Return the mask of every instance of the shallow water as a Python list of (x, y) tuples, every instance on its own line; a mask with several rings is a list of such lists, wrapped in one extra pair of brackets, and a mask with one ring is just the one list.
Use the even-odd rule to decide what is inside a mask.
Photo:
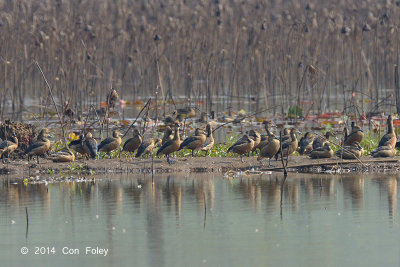
[[(0, 258), (3, 266), (71, 266), (75, 264), (91, 266), (353, 266), (394, 266), (400, 263), (399, 217), (397, 203), (398, 176), (381, 174), (338, 176), (289, 174), (281, 193), (282, 174), (277, 174), (226, 179), (219, 175), (183, 175), (155, 176), (153, 184), (151, 176), (124, 176), (99, 179), (95, 182), (24, 185), (22, 181), (5, 177), (0, 185)], [(108, 249), (108, 255), (86, 255), (86, 247), (96, 247)], [(63, 248), (75, 249), (80, 255), (63, 255)], [(28, 247), (28, 255), (21, 255), (21, 247)], [(29, 226), (27, 230), (25, 206), (28, 208)]]

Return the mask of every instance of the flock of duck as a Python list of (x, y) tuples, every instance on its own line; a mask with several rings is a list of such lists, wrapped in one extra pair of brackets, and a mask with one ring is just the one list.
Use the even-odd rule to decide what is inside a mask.
[[(279, 138), (269, 130), (269, 122), (264, 122), (266, 134), (262, 135), (254, 130), (250, 130), (225, 151), (239, 154), (243, 163), (243, 154), (258, 153), (258, 161), (268, 157), (270, 167), (272, 158), (286, 157), (298, 150), (301, 155), (305, 154), (314, 159), (334, 157), (335, 152), (331, 149), (329, 137), (336, 137), (332, 132), (328, 132), (324, 135), (316, 135), (308, 131), (299, 141), (297, 137), (298, 131), (295, 127), (289, 131), (286, 127)], [(181, 141), (180, 130), (180, 123), (176, 121), (165, 127), (163, 138), (150, 138), (145, 140), (137, 128), (133, 128), (133, 136), (123, 143), (122, 150), (137, 157), (151, 154), (154, 148), (159, 147), (156, 156), (165, 155), (168, 163), (172, 163), (170, 158), (171, 154), (182, 149), (190, 149), (193, 158), (195, 150), (205, 151), (205, 157), (214, 145), (213, 131), (210, 124), (206, 124), (206, 131), (196, 128), (194, 134)], [(96, 159), (101, 152), (105, 152), (111, 158), (110, 152), (118, 149), (122, 143), (121, 134), (118, 130), (114, 130), (112, 136), (104, 139), (98, 144), (91, 132), (80, 135), (78, 139), (70, 142), (65, 150), (50, 154), (49, 158), (55, 162), (69, 162), (75, 160), (75, 155), (70, 149), (80, 154), (85, 158)], [(362, 128), (353, 122), (350, 133), (344, 128), (341, 148), (336, 152), (337, 156), (344, 159), (359, 159), (363, 154), (363, 149), (360, 144), (364, 136)], [(381, 139), (377, 148), (370, 153), (374, 157), (391, 157), (395, 156), (396, 137), (393, 126), (393, 119), (390, 114), (387, 120), (387, 132)], [(39, 164), (39, 157), (47, 153), (50, 149), (49, 130), (44, 127), (39, 133), (37, 140), (29, 145), (24, 154), (28, 156), (28, 161), (35, 155)], [(0, 154), (3, 161), (18, 147), (18, 139), (13, 131), (10, 138), (0, 143)]]

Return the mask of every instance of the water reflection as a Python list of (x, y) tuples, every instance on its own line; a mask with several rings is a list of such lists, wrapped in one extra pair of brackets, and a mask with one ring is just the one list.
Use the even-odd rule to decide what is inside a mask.
[[(244, 242), (246, 246), (253, 246), (252, 242), (244, 241), (250, 237), (246, 227), (256, 226), (256, 232), (263, 230), (266, 236), (256, 244), (267, 246), (273, 240), (278, 244), (284, 242), (279, 239), (279, 232), (289, 240), (314, 244), (317, 248), (324, 239), (303, 240), (308, 236), (299, 236), (298, 232), (292, 232), (291, 227), (307, 227), (324, 222), (329, 225), (335, 223), (346, 229), (352, 228), (354, 223), (360, 225), (364, 222), (379, 222), (384, 216), (392, 227), (397, 227), (397, 175), (377, 175), (369, 176), (358, 174), (339, 176), (290, 174), (282, 188), (282, 174), (259, 175), (230, 179), (225, 179), (219, 176), (190, 174), (186, 176), (174, 175), (155, 177), (153, 181), (149, 176), (122, 176), (116, 179), (98, 178), (96, 182), (24, 185), (19, 179), (5, 178), (0, 186), (0, 234), (4, 237), (0, 244), (0, 248), (14, 242), (14, 246), (20, 246), (12, 240), (22, 240), (21, 235), (25, 220), (25, 206), (30, 212), (30, 224), (26, 244), (35, 244), (43, 239), (43, 227), (55, 233), (53, 237), (48, 237), (53, 243), (61, 245), (65, 242), (80, 244), (92, 240), (110, 249), (110, 255), (107, 259), (107, 264), (120, 264), (123, 252), (132, 255), (140, 265), (160, 266), (169, 265), (185, 265), (192, 260), (202, 261), (205, 252), (218, 265), (228, 263), (219, 259), (218, 255), (212, 256), (215, 249), (220, 249), (224, 238), (232, 241), (224, 250), (235, 251), (234, 240)], [(0, 255), (5, 256), (12, 252), (3, 249)], [(202, 245), (189, 242), (203, 239)], [(257, 249), (249, 255), (257, 258)], [(189, 256), (199, 250), (199, 256)]]

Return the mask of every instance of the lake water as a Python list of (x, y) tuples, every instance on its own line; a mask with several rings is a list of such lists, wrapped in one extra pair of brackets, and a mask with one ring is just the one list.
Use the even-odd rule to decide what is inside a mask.
[[(3, 177), (0, 186), (0, 257), (2, 266), (258, 266), (400, 266), (400, 243), (399, 210), (397, 206), (398, 176), (386, 174), (334, 176), (325, 175), (289, 174), (281, 193), (281, 185), (283, 178), (281, 174), (247, 176), (232, 179), (212, 174), (155, 176), (152, 182), (151, 176), (120, 176), (100, 177), (94, 182), (25, 185), (17, 178)], [(92, 255), (86, 247), (105, 249), (97, 251), (108, 255)], [(29, 226), (27, 230), (25, 206), (28, 210)], [(21, 247), (29, 248), (26, 255), (21, 254)], [(63, 253), (78, 253), (74, 255), (64, 255)]]

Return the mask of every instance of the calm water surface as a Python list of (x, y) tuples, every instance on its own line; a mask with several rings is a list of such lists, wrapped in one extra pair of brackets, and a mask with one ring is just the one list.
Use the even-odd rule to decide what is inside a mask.
[[(3, 177), (0, 186), (0, 258), (3, 266), (90, 266), (400, 266), (400, 232), (397, 200), (398, 176), (381, 174), (337, 176), (298, 174), (290, 174), (281, 191), (282, 175), (276, 174), (229, 179), (216, 175), (183, 175), (155, 176), (153, 183), (151, 176), (116, 176), (99, 179), (95, 182), (24, 185), (19, 179)], [(86, 255), (86, 247), (97, 247), (108, 250), (108, 255)], [(62, 255), (68, 248), (80, 255)], [(28, 210), (30, 226), (27, 230), (25, 206)], [(27, 247), (30, 251), (25, 255), (21, 255), (21, 247)], [(41, 246), (46, 255), (34, 255)]]

